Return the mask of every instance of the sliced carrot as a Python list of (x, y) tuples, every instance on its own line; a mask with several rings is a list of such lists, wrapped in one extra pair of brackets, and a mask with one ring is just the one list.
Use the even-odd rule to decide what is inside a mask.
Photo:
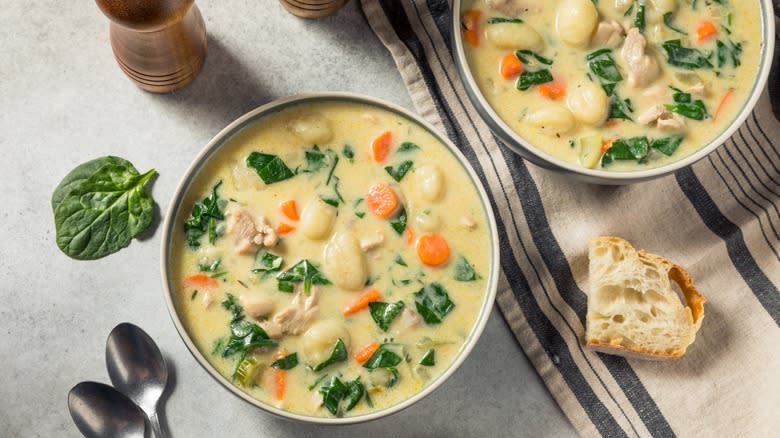
[[(286, 383), (287, 371), (282, 369), (274, 369), (275, 372), (274, 377), (274, 395), (277, 400), (283, 400), (286, 388)], [(272, 360), (277, 360), (288, 355), (287, 349), (282, 348), (273, 356)]]
[(543, 96), (549, 99), (554, 100), (558, 100), (566, 95), (566, 85), (561, 79), (556, 79), (551, 82), (541, 84), (536, 87), (538, 92)]
[(289, 224), (283, 222), (278, 225), (277, 224), (276, 230), (277, 234), (282, 235), (287, 234), (295, 230), (295, 227)]
[(341, 309), (344, 316), (349, 316), (366, 308), (370, 302), (381, 300), (381, 293), (374, 288), (370, 288), (360, 293), (350, 304)]
[(514, 52), (510, 52), (505, 55), (502, 59), (500, 63), (500, 69), (499, 67), (500, 75), (505, 79), (511, 79), (523, 72), (523, 66), (521, 61), (517, 57)]
[(299, 220), (299, 215), (297, 209), (296, 200), (292, 199), (282, 203), (280, 206), (282, 213), (288, 218), (295, 221)]
[(186, 282), (191, 285), (214, 288), (219, 286), (219, 282), (208, 275), (204, 273), (198, 273), (190, 276), (186, 278)]
[(447, 242), (441, 235), (433, 233), (425, 234), (420, 236), (417, 242), (417, 255), (421, 262), (429, 266), (438, 266), (446, 262), (449, 257), (450, 253), (449, 247)]
[(479, 43), (479, 33), (478, 35), (479, 20), (481, 16), (481, 11), (472, 9), (465, 12), (462, 17), (462, 23), (465, 41), (473, 47), (477, 47)]
[(728, 101), (734, 93), (734, 89), (729, 89), (724, 95), (721, 99), (719, 104), (717, 108), (713, 114), (712, 119), (714, 121), (716, 121), (723, 109), (726, 105)]
[(717, 31), (716, 27), (712, 21), (706, 20), (702, 20), (696, 28), (696, 38), (699, 43), (703, 42), (717, 35)]
[(366, 196), (366, 206), (369, 211), (376, 216), (382, 218), (386, 218), (392, 215), (396, 210), (399, 203), (398, 198), (394, 190), (386, 184), (378, 183), (370, 187)]
[(371, 342), (365, 346), (356, 353), (353, 356), (356, 361), (361, 364), (367, 361), (376, 351), (380, 345), (376, 342)]
[(414, 242), (414, 232), (408, 225), (404, 231), (404, 241), (408, 246), (412, 246)]
[(372, 145), (372, 159), (379, 163), (384, 162), (387, 157), (388, 157), (393, 136), (391, 131), (385, 131), (373, 140)]

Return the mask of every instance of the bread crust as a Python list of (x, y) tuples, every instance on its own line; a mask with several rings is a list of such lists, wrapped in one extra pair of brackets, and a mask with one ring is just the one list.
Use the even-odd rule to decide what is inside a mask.
[[(645, 250), (640, 250), (636, 252), (639, 259), (647, 262), (664, 266), (667, 270), (670, 281), (676, 283), (682, 292), (684, 299), (685, 306), (690, 312), (692, 320), (694, 334), (699, 330), (704, 316), (704, 308), (705, 298), (700, 294), (687, 270), (662, 256), (646, 252)], [(632, 358), (661, 361), (678, 359), (686, 353), (685, 348), (667, 352), (652, 351), (624, 346), (619, 343), (604, 342), (594, 338), (585, 337), (585, 346), (590, 350)], [(626, 246), (633, 249), (632, 245), (623, 238), (612, 236), (600, 236), (593, 238), (592, 242), (605, 243), (621, 247)]]

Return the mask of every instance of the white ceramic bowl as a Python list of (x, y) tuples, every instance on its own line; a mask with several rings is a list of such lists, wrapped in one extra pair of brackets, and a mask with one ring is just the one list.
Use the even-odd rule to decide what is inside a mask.
[[(247, 113), (230, 124), (215, 136), (194, 160), (184, 175), (174, 195), (164, 221), (161, 249), (161, 269), (163, 289), (170, 316), (181, 338), (198, 363), (217, 381), (234, 394), (251, 404), (265, 411), (287, 419), (320, 424), (347, 424), (368, 421), (387, 416), (407, 408), (432, 392), (451, 376), (466, 358), (478, 340), (488, 320), (495, 298), (497, 289), (499, 264), (498, 237), (495, 219), (486, 193), (476, 174), (461, 152), (431, 125), (412, 113), (398, 106), (368, 96), (346, 93), (319, 93), (291, 97), (274, 101)], [(418, 124), (426, 129), (450, 150), (470, 176), (478, 191), (488, 222), (491, 244), (491, 264), (487, 278), (487, 286), (478, 317), (462, 349), (449, 367), (422, 390), (404, 401), (381, 410), (357, 416), (341, 418), (314, 417), (288, 412), (262, 402), (246, 394), (218, 372), (193, 343), (180, 318), (172, 295), (174, 291), (170, 274), (169, 258), (173, 233), (182, 232), (182, 225), (176, 222), (180, 209), (192, 207), (181, 204), (191, 183), (208, 160), (239, 131), (267, 115), (295, 105), (325, 101), (343, 101), (369, 105), (397, 114)]]
[(762, 26), (761, 33), (763, 43), (759, 67), (748, 99), (742, 109), (722, 133), (694, 153), (674, 162), (651, 169), (628, 172), (616, 172), (585, 168), (576, 164), (559, 159), (535, 147), (508, 126), (498, 115), (483, 96), (470, 70), (465, 54), (460, 19), (462, 14), (463, 0), (453, 0), (452, 7), (451, 28), (454, 60), (458, 71), (470, 100), (483, 120), (506, 147), (528, 160), (542, 167), (569, 175), (590, 183), (616, 185), (635, 183), (664, 176), (691, 165), (709, 154), (727, 140), (743, 123), (757, 103), (764, 88), (770, 71), (775, 41), (775, 21), (771, 0), (759, 0), (761, 7)]

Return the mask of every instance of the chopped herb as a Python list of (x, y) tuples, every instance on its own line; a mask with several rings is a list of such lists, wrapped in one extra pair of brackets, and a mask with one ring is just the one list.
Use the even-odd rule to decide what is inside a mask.
[(366, 213), (361, 211), (359, 212), (355, 212), (355, 215), (359, 218), (363, 219)]
[(194, 300), (196, 297), (198, 293), (198, 290), (194, 290), (192, 294), (191, 295), (191, 300)]
[(418, 363), (421, 365), (430, 367), (435, 365), (435, 350), (433, 349), (429, 349), (422, 357)]
[(491, 17), (486, 20), (487, 24), (509, 23), (523, 23), (523, 20), (519, 18), (515, 18), (495, 17)]
[(402, 300), (395, 303), (390, 303), (375, 301), (368, 304), (370, 312), (372, 318), (381, 329), (386, 332), (392, 322), (400, 313), (405, 306)]
[(403, 142), (399, 147), (397, 150), (397, 153), (408, 152), (414, 151), (420, 149), (420, 147), (414, 143), (410, 142)]
[(229, 311), (233, 314), (233, 320), (235, 320), (243, 318), (243, 309), (238, 302), (237, 298), (231, 293), (226, 293), (226, 299), (221, 303), (222, 307)]
[(261, 249), (256, 254), (252, 272), (257, 273), (263, 273), (263, 278), (272, 273), (280, 271), (284, 261), (283, 258), (270, 252), (265, 249)]
[(634, 21), (634, 26), (638, 28), (642, 33), (645, 29), (645, 0), (639, 0), (638, 3), (637, 12)]
[(248, 287), (243, 281), (239, 280), (236, 281), (243, 287), (247, 289), (248, 289)]
[(210, 195), (198, 202), (194, 204), (191, 215), (185, 223), (184, 228), (188, 244), (192, 248), (198, 248), (200, 245), (200, 237), (208, 233), (210, 243), (214, 243), (216, 239), (216, 222), (224, 220), (224, 215), (220, 206), (220, 200), (217, 191), (223, 180), (219, 180), (212, 188)]
[(366, 287), (369, 286), (373, 285), (378, 278), (379, 277), (370, 276), (370, 274), (366, 280), (365, 285)]
[(418, 312), (427, 324), (437, 324), (441, 322), (444, 317), (454, 309), (455, 305), (450, 299), (445, 288), (440, 284), (435, 282), (427, 285), (414, 294), (416, 307)]
[(295, 175), (279, 156), (253, 151), (246, 159), (246, 164), (254, 169), (258, 175), (262, 179), (265, 184), (273, 184), (291, 178)]
[(553, 81), (553, 77), (549, 70), (543, 69), (544, 70), (530, 71), (524, 71), (518, 78), (516, 84), (516, 88), (520, 90), (527, 90), (532, 86), (541, 84), (551, 82)]
[(391, 227), (395, 230), (398, 235), (402, 235), (406, 228), (407, 222), (407, 214), (405, 208), (402, 206), (399, 214), (397, 218), (391, 220), (390, 223)]
[(348, 159), (352, 162), (354, 158), (354, 151), (351, 145), (347, 144), (345, 144), (342, 151), (342, 154)]
[(198, 270), (201, 272), (216, 272), (220, 265), (222, 260), (218, 257), (211, 261), (207, 261), (203, 263), (198, 262)]
[(299, 282), (303, 282), (305, 295), (309, 295), (312, 284), (326, 285), (331, 283), (322, 273), (320, 273), (313, 263), (305, 258), (287, 270), (278, 274), (276, 277), (278, 281), (278, 289), (285, 292), (293, 292), (292, 283)]
[(413, 165), (413, 161), (407, 160), (400, 163), (395, 169), (391, 166), (387, 166), (384, 168), (387, 172), (396, 182), (400, 182), (411, 168)]
[(320, 199), (324, 202), (335, 207), (339, 207), (340, 203), (344, 203), (345, 201), (339, 191), (340, 178), (336, 177), (331, 178), (334, 182), (332, 185), (334, 194), (329, 196), (320, 196)]
[(394, 260), (395, 263), (401, 266), (407, 267), (408, 266), (407, 264), (400, 255), (396, 255), (395, 259)]
[(298, 365), (298, 360), (297, 353), (292, 353), (277, 360), (271, 363), (270, 367), (278, 369), (287, 370), (291, 369)]
[(680, 39), (666, 41), (661, 45), (667, 53), (668, 61), (670, 65), (687, 69), (711, 69), (713, 66), (709, 59), (709, 56), (697, 49), (683, 47)]
[(455, 268), (455, 280), (463, 282), (473, 281), (477, 280), (481, 278), (475, 271), (473, 265), (469, 263), (467, 259), (462, 255), (461, 255), (456, 263)]
[(553, 65), (553, 60), (542, 56), (537, 53), (526, 49), (521, 50), (516, 50), (515, 55), (522, 63), (527, 65), (532, 64), (531, 58), (533, 58), (540, 63), (546, 65)]
[(329, 357), (323, 362), (311, 368), (312, 371), (317, 372), (335, 363), (341, 362), (347, 360), (347, 354), (346, 347), (343, 341), (339, 338), (336, 342), (332, 351)]

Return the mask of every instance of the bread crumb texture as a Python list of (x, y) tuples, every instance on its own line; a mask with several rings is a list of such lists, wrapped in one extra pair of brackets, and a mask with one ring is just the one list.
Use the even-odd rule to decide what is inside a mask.
[(599, 236), (592, 239), (589, 246), (589, 279), (590, 283), (586, 324), (586, 345), (590, 348), (602, 352), (630, 357), (659, 360), (680, 358), (694, 340), (704, 315), (703, 306), (705, 299), (696, 289), (690, 276), (683, 268), (663, 257), (637, 250), (626, 240), (616, 237)]

